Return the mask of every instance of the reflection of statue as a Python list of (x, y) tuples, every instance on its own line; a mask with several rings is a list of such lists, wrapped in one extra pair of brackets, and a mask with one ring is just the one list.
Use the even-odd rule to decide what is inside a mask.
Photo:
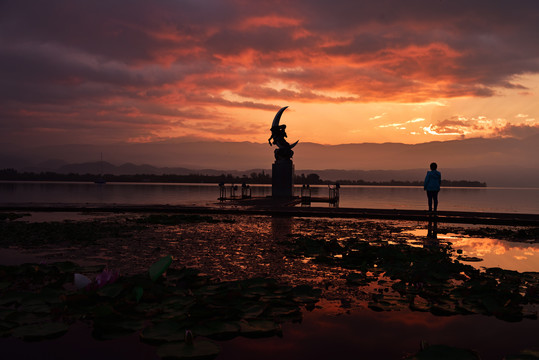
[(298, 142), (297, 140), (294, 144), (289, 144), (286, 140), (287, 135), (285, 131), (287, 125), (279, 125), (279, 123), (282, 113), (286, 110), (288, 106), (287, 106), (280, 109), (276, 114), (272, 124), (271, 131), (271, 135), (268, 141), (270, 145), (275, 144), (278, 148), (274, 151), (276, 160), (288, 160), (292, 157), (294, 153), (292, 150), (293, 146), (294, 148)]
[(293, 223), (293, 218), (289, 217), (282, 216), (278, 216), (274, 215), (271, 220), (271, 227), (273, 239), (274, 242), (280, 242), (289, 240), (289, 237), (292, 231)]

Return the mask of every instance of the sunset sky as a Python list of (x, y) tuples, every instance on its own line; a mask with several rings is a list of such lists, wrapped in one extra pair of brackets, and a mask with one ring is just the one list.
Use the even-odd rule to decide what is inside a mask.
[(289, 106), (281, 121), (286, 124), (289, 140), (327, 144), (374, 142), (416, 143), (474, 137), (514, 136), (519, 138), (539, 132), (539, 2), (535, 0), (495, 1), (426, 0), (328, 1), (167, 0), (146, 1), (130, 0), (91, 1), (79, 0), (1, 0), (0, 11), (0, 143), (45, 144), (73, 143), (150, 142), (176, 138), (266, 142), (273, 116), (280, 107)]

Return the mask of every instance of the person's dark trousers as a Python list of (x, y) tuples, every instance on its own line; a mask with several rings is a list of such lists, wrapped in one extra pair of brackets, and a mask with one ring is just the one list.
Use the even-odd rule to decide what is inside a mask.
[(432, 211), (433, 209), (433, 202), (434, 204), (434, 211), (437, 211), (438, 203), (438, 191), (427, 191), (428, 203), (429, 211)]

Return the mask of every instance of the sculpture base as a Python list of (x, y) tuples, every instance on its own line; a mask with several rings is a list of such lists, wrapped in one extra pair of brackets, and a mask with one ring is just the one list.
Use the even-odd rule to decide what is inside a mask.
[(294, 194), (293, 195), (294, 183), (294, 166), (292, 160), (276, 160), (272, 165), (272, 198), (292, 198)]

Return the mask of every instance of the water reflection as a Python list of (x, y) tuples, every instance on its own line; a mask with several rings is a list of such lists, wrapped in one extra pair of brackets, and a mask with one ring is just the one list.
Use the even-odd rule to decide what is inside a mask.
[(459, 256), (459, 261), (466, 262), (477, 268), (486, 268), (499, 267), (508, 270), (512, 270), (522, 272), (530, 271), (535, 272), (539, 271), (539, 244), (509, 241), (491, 238), (468, 237), (458, 234), (453, 233), (437, 234), (437, 222), (428, 220), (427, 229), (418, 229), (410, 231), (406, 231), (405, 233), (425, 238), (425, 244), (431, 244), (433, 239), (445, 243), (450, 243), (452, 248), (456, 250)]
[(433, 215), (429, 217), (427, 228), (428, 229), (427, 236), (428, 239), (437, 239), (438, 233), (438, 221), (436, 216), (434, 215)]
[(292, 231), (292, 225), (293, 221), (291, 217), (285, 216), (272, 216), (271, 225), (272, 235), (274, 241), (285, 241)]
[[(483, 359), (498, 359), (521, 350), (523, 346), (535, 343), (537, 327), (533, 320), (517, 323), (505, 323), (502, 328), (497, 319), (479, 316), (438, 317), (429, 313), (417, 312), (375, 312), (365, 309), (346, 315), (337, 316), (326, 310), (332, 307), (325, 301), (320, 309), (304, 313), (304, 318), (301, 324), (284, 324), (283, 329), (283, 338), (270, 338), (253, 340), (240, 338), (221, 343), (223, 350), (218, 360), (236, 359), (234, 360), (253, 359), (266, 360), (283, 359), (402, 359), (418, 351), (421, 339), (433, 344), (451, 344), (476, 350)], [(493, 341), (493, 339), (503, 339), (503, 341)]]
[(515, 270), (521, 272), (525, 272), (529, 271), (534, 272), (539, 271), (539, 244), (516, 243), (502, 240), (486, 238), (464, 238), (455, 236), (452, 240), (454, 248), (461, 250), (465, 254), (471, 257), (481, 258), (482, 260), (479, 265), (486, 268), (493, 267), (499, 267), (510, 270)]

